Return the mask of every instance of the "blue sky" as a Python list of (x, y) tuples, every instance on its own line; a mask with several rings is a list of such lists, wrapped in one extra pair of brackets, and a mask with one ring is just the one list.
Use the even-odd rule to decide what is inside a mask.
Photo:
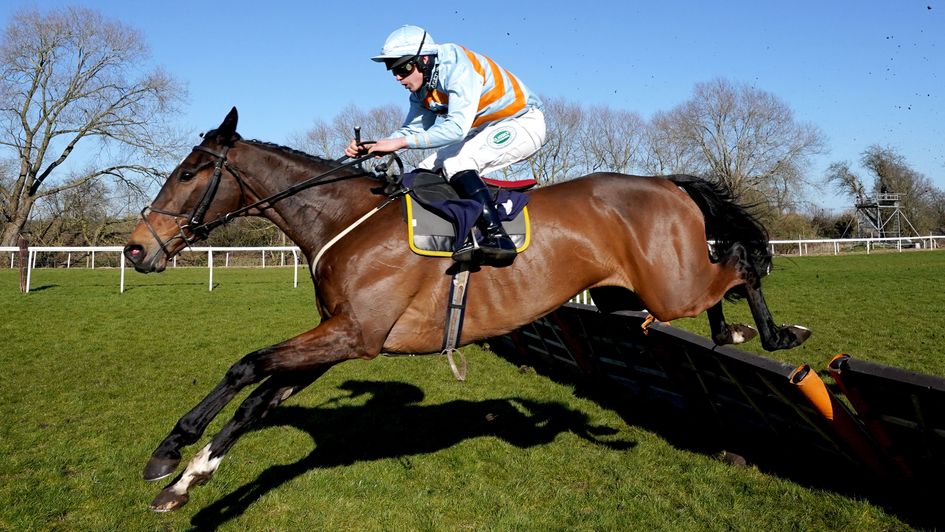
[[(794, 111), (796, 120), (816, 124), (828, 140), (828, 152), (814, 160), (808, 174), (817, 181), (832, 161), (848, 161), (856, 165), (861, 153), (872, 144), (895, 147), (917, 171), (945, 190), (945, 2), (934, 0), (713, 1), (607, 2), (478, 2), (467, 7), (439, 7), (429, 2), (343, 2), (217, 1), (7, 0), (0, 7), (0, 23), (5, 26), (11, 12), (24, 7), (86, 6), (140, 29), (152, 49), (153, 60), (188, 85), (189, 97), (181, 125), (196, 132), (216, 126), (233, 104), (240, 110), (240, 132), (249, 137), (283, 143), (321, 119), (328, 120), (349, 103), (366, 108), (393, 103), (406, 107), (406, 94), (383, 68), (369, 60), (391, 30), (405, 22), (424, 26), (438, 42), (456, 42), (486, 54), (516, 74), (538, 93), (588, 105), (603, 105), (637, 112), (645, 119), (690, 99), (695, 84), (719, 77), (749, 84), (778, 96)], [(829, 208), (845, 207), (846, 200), (812, 190), (814, 202)]]

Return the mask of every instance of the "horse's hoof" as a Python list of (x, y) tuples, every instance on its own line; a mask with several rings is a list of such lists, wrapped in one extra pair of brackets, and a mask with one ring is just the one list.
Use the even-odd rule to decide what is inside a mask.
[(756, 329), (750, 326), (743, 324), (732, 324), (731, 328), (732, 344), (739, 344), (744, 343), (756, 337), (758, 333)]
[(152, 456), (148, 462), (144, 470), (143, 475), (144, 480), (149, 481), (154, 481), (162, 479), (171, 475), (178, 466), (180, 462), (180, 458), (162, 458)]
[(762, 347), (768, 351), (772, 351), (795, 348), (805, 342), (812, 334), (811, 330), (799, 325), (783, 325), (776, 330), (776, 335), (772, 338), (768, 338), (762, 337)]
[(796, 341), (792, 347), (798, 346), (805, 342), (811, 335), (812, 331), (805, 327), (798, 325), (791, 325), (784, 328), (792, 333), (796, 337)]
[(186, 493), (182, 494), (175, 493), (169, 488), (164, 488), (149, 505), (149, 509), (155, 512), (167, 512), (175, 510), (183, 506), (189, 501), (189, 497)]

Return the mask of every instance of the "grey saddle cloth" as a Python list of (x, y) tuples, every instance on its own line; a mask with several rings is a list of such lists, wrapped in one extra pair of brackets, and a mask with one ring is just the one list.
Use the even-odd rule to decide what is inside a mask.
[[(425, 171), (414, 171), (404, 175), (403, 184), (412, 192), (405, 198), (406, 214), (410, 248), (416, 253), (427, 256), (449, 257), (457, 246), (475, 225), (482, 208), (475, 200), (461, 199), (450, 185), (438, 174)], [(518, 252), (522, 252), (528, 246), (530, 238), (530, 227), (526, 205), (529, 198), (522, 191), (489, 186), (505, 229), (514, 242)]]

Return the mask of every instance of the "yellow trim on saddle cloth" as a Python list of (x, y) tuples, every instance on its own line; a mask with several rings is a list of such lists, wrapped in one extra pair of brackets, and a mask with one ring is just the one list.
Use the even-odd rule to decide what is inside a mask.
[[(414, 232), (413, 199), (408, 195), (404, 196), (406, 208), (406, 218), (408, 233), (408, 244), (411, 250), (415, 253), (422, 256), (441, 257), (452, 257), (452, 251), (435, 251), (422, 249), (416, 246), (414, 242)], [(531, 228), (527, 205), (522, 209), (522, 214), (525, 227), (524, 241), (522, 245), (516, 248), (517, 253), (523, 252), (530, 244)]]

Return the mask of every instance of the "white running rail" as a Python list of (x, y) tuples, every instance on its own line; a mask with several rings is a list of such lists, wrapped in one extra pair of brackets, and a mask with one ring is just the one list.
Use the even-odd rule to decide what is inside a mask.
[[(123, 246), (87, 246), (83, 247), (57, 246), (30, 246), (28, 250), (28, 257), (26, 263), (26, 291), (29, 293), (32, 273), (35, 268), (37, 256), (41, 253), (67, 253), (66, 267), (71, 268), (71, 257), (72, 253), (90, 254), (90, 270), (95, 268), (95, 253), (118, 253), (120, 258), (119, 265), (120, 274), (119, 289), (120, 293), (124, 293), (126, 261), (123, 255)], [(266, 267), (266, 252), (275, 252), (292, 253), (294, 270), (293, 286), (298, 288), (299, 248), (294, 246), (269, 246), (265, 247), (195, 247), (187, 248), (181, 252), (207, 253), (209, 276), (209, 290), (213, 291), (214, 253), (225, 253), (225, 267), (229, 266), (230, 252), (262, 252), (262, 266)], [(14, 268), (14, 259), (18, 252), (18, 247), (0, 247), (0, 253), (10, 252), (11, 256), (10, 261), (10, 268)], [(172, 264), (176, 267), (176, 255)], [(284, 265), (284, 257), (281, 264)]]
[[(804, 256), (812, 254), (811, 248), (818, 254), (832, 253), (836, 255), (843, 253), (844, 249), (863, 248), (867, 254), (881, 246), (894, 247), (901, 253), (904, 249), (941, 249), (945, 236), (930, 235), (925, 237), (830, 239), (770, 240), (769, 244), (772, 255), (793, 255)], [(72, 267), (72, 253), (79, 253), (89, 255), (89, 267), (95, 269), (95, 253), (118, 253), (120, 257), (120, 292), (124, 292), (125, 276), (125, 261), (121, 246), (36, 246), (28, 248), (27, 275), (27, 292), (38, 253), (67, 253), (66, 268)], [(187, 248), (182, 252), (207, 253), (209, 276), (209, 290), (213, 290), (214, 253), (223, 253), (225, 258), (224, 267), (228, 267), (231, 252), (261, 252), (262, 267), (266, 267), (266, 252), (283, 252), (283, 257), (279, 265), (285, 266), (285, 253), (292, 253), (294, 265), (293, 287), (298, 287), (299, 248), (295, 246), (262, 246), (258, 247), (197, 247)], [(18, 247), (0, 247), (0, 253), (10, 253), (9, 267), (14, 268)], [(593, 304), (586, 291), (572, 298), (572, 302)], [(171, 266), (176, 266), (176, 255)]]

